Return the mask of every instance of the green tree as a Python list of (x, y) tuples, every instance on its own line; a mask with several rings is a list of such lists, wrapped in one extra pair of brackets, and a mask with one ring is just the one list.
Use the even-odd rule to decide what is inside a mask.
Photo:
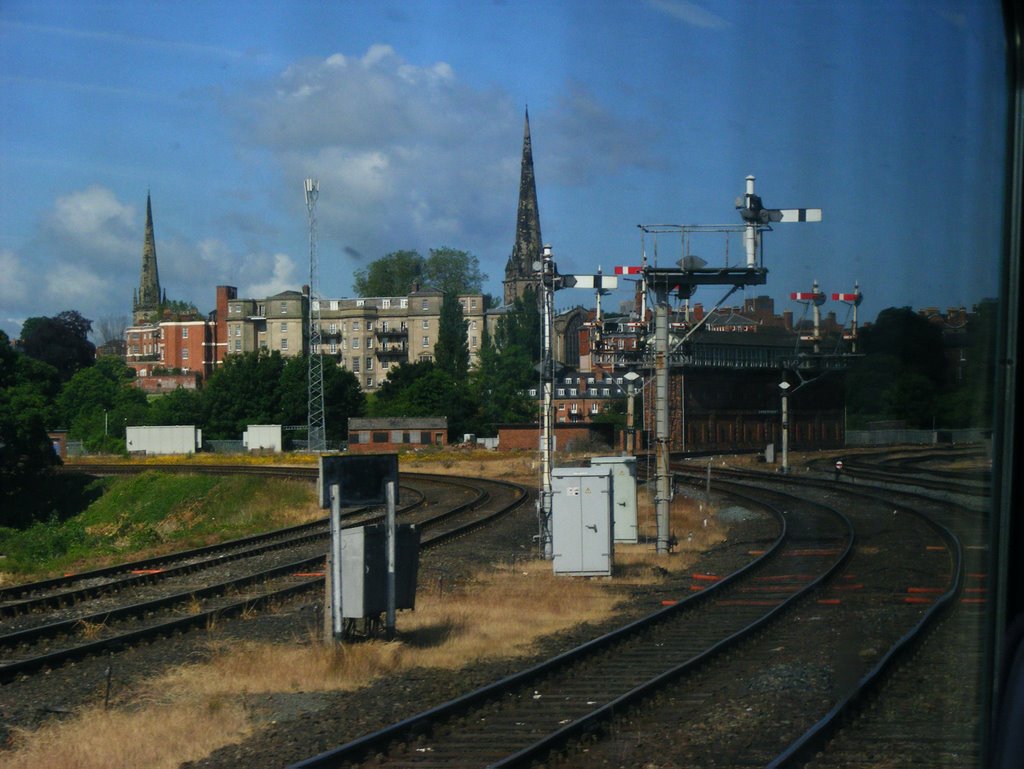
[(874, 324), (862, 331), (862, 349), (867, 356), (890, 355), (898, 362), (900, 371), (911, 371), (925, 376), (937, 387), (941, 387), (945, 379), (945, 363), (941, 329), (908, 307), (898, 308), (888, 308), (880, 312)]
[(150, 401), (147, 423), (153, 425), (203, 425), (202, 396), (199, 390), (177, 388)]
[(22, 326), (18, 349), (28, 356), (53, 366), (57, 370), (62, 381), (67, 381), (80, 369), (90, 366), (95, 359), (95, 346), (87, 339), (92, 323), (75, 310), (69, 310), (52, 317), (32, 317), (27, 319)]
[(480, 272), (478, 258), (466, 251), (445, 247), (435, 249), (431, 249), (424, 265), (423, 276), (425, 284), (442, 292), (447, 296), (481, 292), (483, 283), (487, 280), (487, 275)]
[(276, 424), (281, 416), (281, 378), (285, 363), (279, 352), (262, 349), (237, 355), (229, 355), (209, 379), (202, 392), (204, 434), (213, 439), (238, 439), (249, 424)]
[(357, 377), (350, 371), (338, 365), (332, 360), (324, 360), (324, 389), (326, 433), (329, 441), (338, 441), (348, 439), (347, 424), (349, 418), (363, 416), (366, 411), (366, 398), (359, 385)]
[(480, 435), (496, 435), (496, 425), (529, 421), (535, 416), (533, 404), (526, 394), (534, 380), (534, 370), (526, 349), (516, 345), (508, 345), (500, 351), (492, 340), (485, 327), (476, 364), (470, 374), (470, 386), (476, 410), (472, 431)]
[(438, 338), (434, 350), (434, 354), (437, 368), (449, 374), (455, 381), (464, 382), (469, 368), (468, 323), (464, 318), (463, 308), (456, 294), (445, 294), (440, 313)]
[(536, 292), (531, 287), (527, 287), (521, 296), (516, 299), (510, 310), (500, 317), (497, 323), (494, 338), (494, 344), (499, 351), (504, 352), (516, 348), (523, 350), (534, 364), (540, 362), (542, 341), (541, 336), (541, 320)]
[(53, 412), (52, 399), (56, 388), (57, 372), (53, 367), (28, 359), (13, 349), (6, 334), (0, 330), (0, 526), (20, 526), (31, 520), (36, 510), (34, 499), (50, 477), (51, 469), (61, 462), (52, 447), (47, 431), (47, 420)]
[(64, 424), (68, 426), (69, 437), (82, 440), (88, 449), (94, 451), (124, 451), (125, 426), (146, 424), (148, 415), (147, 397), (130, 383), (135, 374), (118, 358), (104, 357), (88, 368), (78, 372), (64, 385), (57, 402)]
[[(359, 386), (358, 380), (352, 372), (337, 365), (334, 359), (325, 357), (323, 361), (323, 385), (325, 420), (328, 440), (337, 441), (347, 439), (347, 422), (350, 417), (361, 416), (365, 410), (366, 399)], [(277, 421), (285, 425), (308, 425), (308, 357), (304, 355), (286, 359), (280, 378), (280, 402)]]
[(422, 280), (425, 262), (422, 256), (414, 250), (400, 250), (386, 255), (369, 264), (367, 268), (356, 271), (354, 275), (354, 290), (359, 297), (388, 296), (405, 296), (410, 292), (413, 284)]

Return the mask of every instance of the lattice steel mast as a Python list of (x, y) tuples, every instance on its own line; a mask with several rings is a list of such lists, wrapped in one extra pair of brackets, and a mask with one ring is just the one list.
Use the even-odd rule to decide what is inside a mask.
[(308, 450), (319, 452), (326, 450), (326, 438), (323, 381), (323, 363), (321, 351), (321, 337), (320, 328), (321, 320), (317, 262), (317, 231), (315, 211), (315, 205), (318, 198), (319, 181), (307, 177), (305, 181), (305, 197), (308, 214), (309, 244), (309, 275), (308, 384)]

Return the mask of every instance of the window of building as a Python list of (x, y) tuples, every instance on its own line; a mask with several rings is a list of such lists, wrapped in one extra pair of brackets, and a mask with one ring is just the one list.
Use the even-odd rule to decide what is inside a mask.
[(560, 403), (558, 406), (558, 411), (565, 411), (565, 405), (564, 403)]
[(367, 372), (373, 370), (373, 358), (368, 355), (365, 359), (365, 368)]
[(388, 433), (385, 431), (375, 431), (372, 435), (372, 443), (388, 443)]
[(430, 336), (424, 336), (422, 339), (422, 347), (426, 348), (430, 346), (429, 337)]
[(470, 303), (471, 309), (472, 310), (476, 310), (477, 308), (477, 301), (476, 299), (472, 299)]
[(353, 337), (351, 341), (352, 343), (352, 348), (353, 350), (361, 348), (360, 347), (360, 338), (358, 337)]
[(571, 384), (572, 382), (572, 378), (570, 377), (565, 377), (564, 382), (566, 384)]
[(386, 298), (381, 300), (381, 308), (384, 309), (390, 309), (391, 304), (391, 300)]
[(330, 300), (329, 305), (329, 309), (332, 310), (337, 310), (339, 306), (338, 301), (339, 300)]
[(265, 307), (266, 306), (262, 303), (258, 305), (258, 315), (263, 318), (266, 314)]
[(360, 321), (356, 320), (352, 322), (352, 330), (355, 331), (359, 331), (360, 329)]
[(283, 333), (287, 333), (288, 329), (288, 324), (284, 322), (280, 324), (280, 332)]
[(423, 299), (421, 309), (424, 310), (429, 310), (429, 300), (425, 299)]
[(423, 319), (422, 322), (422, 328), (425, 329), (429, 329), (430, 327), (430, 321), (427, 319)]
[(577, 394), (577, 388), (570, 388), (569, 392), (571, 397), (575, 397)]
[(401, 300), (400, 298), (400, 308), (405, 309), (408, 307), (408, 301), (406, 298), (402, 298)]
[(357, 299), (356, 302), (356, 307), (361, 308), (365, 306), (365, 300), (363, 299)]
[(368, 320), (366, 324), (366, 330), (369, 331), (373, 331), (375, 326), (375, 322), (372, 320)]
[(477, 331), (477, 321), (473, 320), (470, 324), (470, 329), (475, 331), (476, 329)]
[(312, 303), (312, 309), (318, 311), (321, 309), (320, 302), (319, 300), (314, 300)]
[(560, 398), (565, 396), (565, 388), (558, 388), (557, 393), (557, 394)]
[(329, 353), (333, 355), (337, 353), (337, 346), (336, 342), (332, 341), (331, 341), (329, 345)]
[(282, 339), (280, 344), (281, 350), (287, 350), (289, 346), (288, 344), (288, 340), (289, 339), (286, 338)]
[(477, 338), (474, 334), (474, 336), (471, 336), (471, 348), (476, 348), (477, 346)]
[(530, 388), (528, 392), (531, 397), (536, 397), (537, 395), (537, 389), (535, 388)]
[(365, 348), (369, 350), (369, 349), (373, 349), (374, 345), (374, 341), (373, 337), (367, 337), (365, 341)]
[(267, 344), (266, 340), (260, 340), (259, 345), (260, 349), (265, 349), (267, 348)]
[(183, 339), (187, 339), (188, 337), (188, 331), (189, 331), (188, 327), (182, 327), (181, 332), (181, 338)]
[(240, 351), (241, 349), (241, 341), (236, 339), (234, 347), (235, 351)]
[(185, 360), (189, 359), (189, 350), (188, 348), (184, 348), (183, 347), (181, 356), (183, 360)]
[(372, 388), (374, 385), (374, 380), (372, 376), (367, 376), (365, 381), (366, 383), (366, 388)]
[(610, 391), (607, 387), (602, 390), (602, 394), (605, 398), (610, 396)]
[(357, 374), (360, 370), (360, 357), (352, 357), (352, 371)]

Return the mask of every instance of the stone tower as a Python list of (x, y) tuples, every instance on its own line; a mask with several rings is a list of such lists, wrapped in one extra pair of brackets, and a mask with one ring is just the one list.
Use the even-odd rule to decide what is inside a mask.
[(159, 320), (159, 313), (162, 300), (158, 271), (150, 196), (147, 191), (147, 207), (141, 271), (139, 288), (134, 292), (133, 303), (133, 325), (139, 325)]
[(504, 304), (511, 304), (521, 295), (527, 286), (538, 287), (538, 282), (534, 275), (533, 262), (541, 260), (542, 244), (532, 153), (528, 109), (525, 114), (524, 132), (521, 165), (521, 173), (515, 243), (505, 269), (504, 288)]

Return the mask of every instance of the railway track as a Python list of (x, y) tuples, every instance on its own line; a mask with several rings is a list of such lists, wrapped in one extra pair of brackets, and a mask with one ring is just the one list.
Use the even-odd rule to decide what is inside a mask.
[[(120, 649), (140, 641), (214, 623), (218, 619), (256, 611), (323, 584), (322, 569), (329, 534), (326, 519), (272, 533), (180, 554), (5, 590), (3, 610), (16, 618), (4, 622), (4, 632), (0, 637), (0, 681), (7, 681), (98, 652)], [(400, 521), (417, 524), (423, 534), (422, 547), (433, 547), (485, 524), (523, 501), (526, 490), (507, 483), (463, 480), (417, 475), (411, 482), (407, 473), (402, 478), (418, 487), (407, 491), (416, 500), (400, 509)], [(380, 510), (348, 509), (348, 526), (380, 521)], [(446, 500), (427, 504), (428, 495), (439, 496), (444, 488)]]
[[(835, 738), (836, 729), (878, 691), (883, 682), (899, 678), (907, 656), (931, 628), (941, 627), (964, 596), (959, 591), (973, 578), (956, 535), (917, 509), (935, 501), (906, 493), (893, 507), (893, 492), (860, 485), (839, 495), (851, 528), (844, 549), (821, 530), (824, 518), (808, 511), (816, 505), (792, 496), (807, 490), (777, 476), (767, 489), (763, 473), (725, 481), (716, 471), (715, 489), (755, 497), (785, 511), (786, 536), (741, 575), (695, 594), (710, 601), (690, 616), (686, 601), (651, 617), (652, 629), (641, 622), (414, 717), (298, 763), (292, 767), (527, 766), (538, 760), (551, 767), (588, 767), (598, 765), (657, 764), (669, 757), (679, 765), (797, 765), (811, 751)], [(727, 634), (707, 612), (712, 604), (746, 629)], [(820, 496), (835, 497), (834, 484), (824, 479), (807, 479), (819, 492), (817, 508), (824, 511)], [(850, 749), (833, 765), (841, 766), (864, 745)], [(683, 636), (692, 646), (674, 650), (671, 644)], [(709, 584), (694, 578), (693, 590)], [(964, 514), (949, 505), (951, 518)], [(978, 612), (967, 598), (966, 612)], [(634, 632), (643, 640), (626, 640)]]
[[(805, 506), (785, 512), (775, 506), (767, 508), (779, 523), (780, 537), (766, 545), (748, 566), (730, 575), (696, 575), (693, 595), (650, 616), (532, 668), (465, 695), (419, 715), (294, 765), (301, 768), (352, 765), (372, 757), (367, 765), (383, 767), (422, 766), (523, 766), (582, 736), (600, 729), (609, 719), (710, 660), (716, 658), (814, 592), (842, 566), (850, 551), (853, 534), (844, 517), (823, 506)], [(744, 504), (762, 506), (746, 498)]]

